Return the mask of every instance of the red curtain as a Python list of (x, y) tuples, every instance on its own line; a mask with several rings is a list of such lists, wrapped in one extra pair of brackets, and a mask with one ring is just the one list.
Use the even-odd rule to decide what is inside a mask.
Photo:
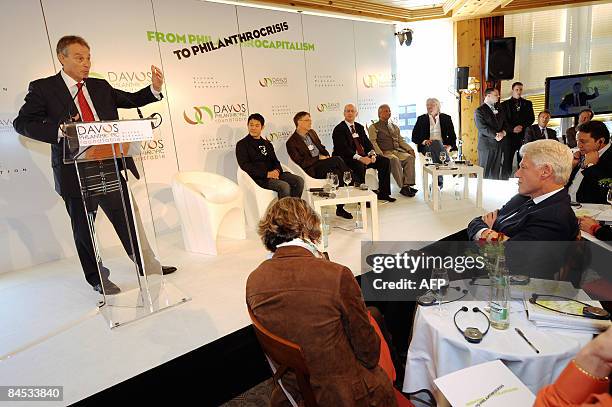
[(485, 76), (486, 59), (486, 40), (496, 38), (504, 38), (504, 16), (496, 16), (494, 17), (480, 18), (480, 37), (481, 59), (481, 70), (480, 74), (481, 88), (481, 100), (484, 100), (484, 90), (490, 87), (497, 88), (501, 92), (501, 81), (485, 81), (486, 75)]

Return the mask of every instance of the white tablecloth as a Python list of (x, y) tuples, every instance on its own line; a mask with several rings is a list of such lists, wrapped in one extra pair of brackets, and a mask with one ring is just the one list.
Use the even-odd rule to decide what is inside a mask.
[[(486, 304), (480, 301), (453, 302), (444, 306), (449, 315), (441, 316), (436, 313), (437, 306), (429, 307), (418, 307), (414, 324), (412, 340), (408, 351), (403, 389), (406, 392), (413, 392), (423, 388), (434, 390), (434, 379), (464, 368), (481, 363), (499, 359), (535, 394), (540, 388), (553, 382), (581, 348), (592, 339), (592, 335), (563, 333), (536, 328), (526, 317), (522, 302), (513, 300), (510, 317), (510, 327), (504, 331), (491, 328), (480, 344), (469, 344), (453, 324), (453, 314), (464, 305), (469, 308), (469, 312), (461, 312), (457, 318), (458, 325), (464, 329), (470, 325), (485, 331), (487, 323), (483, 315), (472, 311), (475, 306), (483, 309)], [(540, 352), (538, 355), (515, 331), (515, 327), (519, 327)]]

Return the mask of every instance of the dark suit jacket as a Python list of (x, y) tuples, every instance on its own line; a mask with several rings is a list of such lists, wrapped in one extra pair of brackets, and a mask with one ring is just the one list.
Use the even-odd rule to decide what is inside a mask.
[[(590, 203), (607, 204), (607, 189), (599, 185), (598, 181), (604, 178), (608, 178), (612, 176), (612, 145), (600, 158), (597, 164), (583, 170), (582, 171), (583, 178), (576, 194), (577, 201), (583, 203)], [(581, 169), (577, 165), (573, 170), (567, 185), (568, 189), (572, 183), (577, 173)]]
[[(517, 194), (499, 210), (496, 221), (493, 225), (492, 229), (498, 232), (502, 232), (512, 240), (517, 241), (574, 241), (579, 231), (576, 217), (570, 205), (570, 198), (565, 188), (529, 209), (517, 222), (512, 222), (508, 227), (500, 226), (499, 220), (514, 212), (524, 203), (531, 198)], [(473, 240), (477, 232), (483, 228), (489, 228), (480, 217), (472, 219), (468, 226), (468, 237)]]
[[(535, 124), (527, 127), (525, 134), (524, 143), (526, 143), (537, 140), (544, 139), (541, 132), (540, 128), (538, 124)], [(556, 131), (550, 128), (546, 128), (547, 138), (548, 139), (558, 140)]]
[[(315, 176), (313, 166), (319, 161), (319, 157), (312, 157), (310, 152), (302, 136), (298, 135), (297, 131), (286, 141), (286, 146), (289, 157), (298, 165), (310, 176), (314, 178)], [(314, 144), (319, 150), (320, 155), (330, 156), (330, 154), (322, 144), (316, 132), (312, 128), (308, 133)]]
[(568, 128), (566, 132), (566, 140), (565, 140), (568, 147), (573, 148), (577, 147), (577, 135), (576, 126), (575, 126)]
[[(574, 100), (574, 92), (569, 94), (565, 95), (563, 100), (559, 106), (561, 110), (566, 110), (570, 107), (575, 107)], [(594, 94), (590, 95), (584, 92), (579, 92), (579, 98), (580, 106), (588, 106), (587, 101), (595, 98), (599, 95)]]
[[(272, 258), (263, 262), (249, 275), (246, 286), (246, 301), (261, 324), (273, 333), (300, 345), (311, 374), (310, 380), (318, 406), (396, 406), (395, 399), (390, 380), (378, 365), (380, 352), (380, 340), (370, 324), (361, 291), (351, 271), (344, 266), (313, 256), (307, 249), (296, 246), (285, 246), (277, 249)], [(295, 395), (297, 387), (295, 377), (292, 373), (283, 379), (283, 384)], [(270, 405), (279, 407), (286, 400), (276, 386)]]
[[(517, 113), (515, 103), (512, 97), (500, 104), (500, 110), (506, 121), (506, 127), (507, 137), (510, 137), (519, 146), (523, 141), (528, 127), (532, 125), (535, 119), (532, 102), (521, 97), (518, 101), (520, 109)], [(513, 128), (518, 125), (523, 126), (523, 131), (517, 134), (513, 133)]]
[[(343, 159), (345, 163), (349, 163), (353, 161), (356, 153), (356, 149), (350, 129), (344, 121), (341, 121), (334, 129), (332, 134), (333, 146), (333, 156), (339, 156)], [(366, 155), (371, 151), (375, 149), (374, 148), (366, 134), (364, 126), (359, 123), (355, 122), (355, 130), (359, 137), (359, 140), (363, 148)]]
[[(425, 153), (425, 146), (422, 145), (422, 142), (430, 139), (430, 124), (428, 114), (424, 114), (418, 117), (412, 133), (412, 140), (417, 146), (419, 153)], [(456, 141), (456, 135), (452, 121), (451, 116), (440, 112), (439, 117), (441, 134), (444, 145), (450, 145), (452, 150), (457, 150)]]
[(487, 104), (484, 103), (476, 109), (474, 113), (475, 124), (478, 130), (478, 145), (491, 145), (496, 146), (498, 142), (495, 139), (496, 133), (505, 129), (505, 120), (503, 114), (500, 109), (496, 116)]
[(249, 134), (248, 134), (236, 144), (236, 153), (237, 161), (241, 169), (247, 173), (254, 181), (262, 181), (267, 179), (267, 173), (275, 169), (282, 173), (283, 169), (275, 153), (273, 145), (271, 142), (265, 139), (261, 139), (264, 143), (267, 154), (266, 156), (261, 152), (256, 140)]
[[(14, 128), (19, 134), (33, 139), (51, 144), (51, 159), (55, 182), (55, 191), (62, 196), (80, 197), (80, 192), (76, 172), (73, 164), (64, 164), (62, 143), (58, 141), (58, 128), (60, 123), (69, 118), (69, 115), (75, 115), (78, 110), (60, 73), (31, 82), (24, 103), (19, 112), (18, 116), (13, 122)], [(100, 120), (118, 120), (117, 108), (130, 108), (139, 107), (157, 101), (148, 86), (135, 93), (126, 92), (113, 88), (107, 81), (95, 78), (88, 78), (85, 83), (97, 114)], [(126, 161), (129, 169), (137, 176), (136, 168), (132, 159), (128, 157)]]

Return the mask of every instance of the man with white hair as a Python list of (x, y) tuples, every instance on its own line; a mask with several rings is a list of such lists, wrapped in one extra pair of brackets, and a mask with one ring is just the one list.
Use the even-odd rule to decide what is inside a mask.
[[(427, 98), (426, 103), (427, 113), (418, 117), (412, 132), (412, 140), (417, 146), (419, 153), (425, 155), (427, 152), (431, 153), (433, 163), (440, 163), (440, 152), (444, 151), (448, 153), (452, 150), (456, 150), (456, 135), (452, 121), (451, 116), (440, 112), (440, 102), (435, 98)], [(443, 177), (439, 175), (438, 180), (439, 187), (443, 188)]]
[(519, 193), (501, 208), (472, 220), (468, 226), (467, 231), (470, 239), (492, 241), (503, 240), (526, 241), (573, 241), (579, 233), (577, 219), (570, 205), (570, 197), (564, 186), (567, 182), (572, 170), (572, 152), (567, 146), (554, 140), (538, 140), (521, 146), (520, 153), (523, 158), (516, 175), (519, 179)]
[(415, 161), (416, 155), (413, 149), (401, 136), (399, 127), (389, 121), (391, 114), (391, 110), (388, 104), (384, 104), (378, 107), (378, 113), (379, 121), (371, 125), (368, 129), (369, 137), (375, 151), (378, 155), (386, 157), (390, 160), (390, 168), (392, 175), (400, 189), (400, 194), (413, 198), (418, 190), (412, 187), (415, 185)]

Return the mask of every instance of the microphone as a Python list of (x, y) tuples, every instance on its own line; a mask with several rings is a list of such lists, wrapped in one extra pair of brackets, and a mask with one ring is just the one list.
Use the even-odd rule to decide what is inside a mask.
[[(140, 119), (144, 119), (144, 117), (141, 111), (139, 106), (128, 96), (127, 92), (124, 92), (123, 95), (128, 102), (135, 108)], [(159, 113), (155, 112), (148, 117), (149, 118), (159, 117), (159, 124), (155, 125), (151, 122), (151, 126), (154, 130), (155, 129), (162, 125), (161, 124), (163, 120), (161, 115)]]

